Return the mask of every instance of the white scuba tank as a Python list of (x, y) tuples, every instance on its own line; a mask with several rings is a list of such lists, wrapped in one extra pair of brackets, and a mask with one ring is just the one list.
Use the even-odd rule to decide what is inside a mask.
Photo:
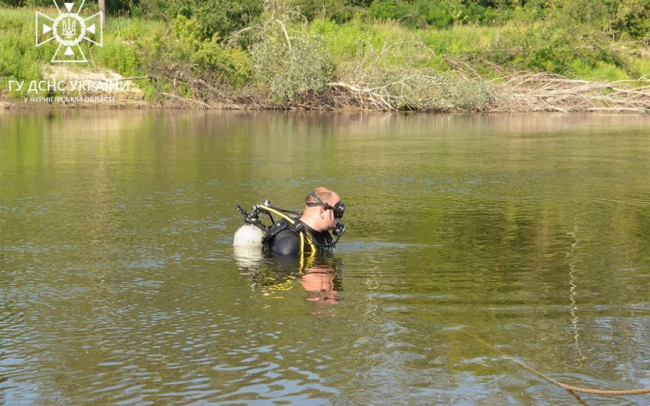
[(233, 242), (235, 259), (238, 265), (242, 269), (247, 269), (251, 271), (256, 270), (260, 265), (263, 259), (262, 244), (262, 240), (266, 233), (258, 226), (248, 223), (246, 223), (237, 230), (234, 236)]
[(246, 223), (239, 228), (236, 232), (234, 236), (233, 242), (233, 246), (238, 247), (251, 247), (262, 248), (262, 240), (266, 233), (259, 227), (250, 223)]

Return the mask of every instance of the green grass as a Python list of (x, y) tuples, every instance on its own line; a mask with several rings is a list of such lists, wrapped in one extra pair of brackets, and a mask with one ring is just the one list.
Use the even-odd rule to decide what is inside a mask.
[(0, 94), (5, 92), (14, 97), (27, 96), (28, 84), (20, 91), (15, 90), (11, 92), (8, 91), (8, 85), (10, 80), (30, 82), (29, 81), (42, 79), (41, 68), (44, 62), (48, 60), (47, 55), (54, 52), (56, 48), (51, 44), (46, 44), (36, 49), (35, 43), (34, 24), (34, 14), (23, 10), (0, 9)]
[(598, 62), (595, 64), (588, 63), (580, 59), (576, 59), (570, 66), (570, 70), (573, 76), (590, 80), (599, 81), (611, 81), (626, 80), (630, 79), (629, 75), (622, 69), (609, 63), (602, 62)]
[[(148, 21), (137, 18), (116, 17), (108, 20), (104, 33), (104, 40), (103, 47), (93, 47), (93, 59), (97, 65), (114, 71), (126, 77), (141, 77), (149, 75), (146, 68), (146, 56), (155, 50), (156, 45), (165, 32), (165, 25), (156, 21)], [(154, 95), (154, 90), (149, 80), (138, 80), (136, 83), (150, 100)]]

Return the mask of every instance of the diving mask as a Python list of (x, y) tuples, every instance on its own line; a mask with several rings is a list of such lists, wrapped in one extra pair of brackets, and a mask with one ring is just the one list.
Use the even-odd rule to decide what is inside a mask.
[(335, 218), (340, 219), (344, 216), (345, 206), (340, 200), (333, 206), (329, 205), (330, 204), (324, 202), (318, 198), (314, 191), (309, 194), (316, 199), (317, 203), (305, 203), (309, 207), (321, 206), (328, 210), (332, 210)]

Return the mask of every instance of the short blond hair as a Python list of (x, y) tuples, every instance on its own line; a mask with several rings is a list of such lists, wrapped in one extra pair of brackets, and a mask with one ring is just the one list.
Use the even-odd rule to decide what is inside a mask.
[(305, 204), (312, 203), (317, 203), (317, 201), (312, 195), (312, 193), (316, 195), (322, 202), (330, 202), (333, 197), (334, 193), (333, 191), (327, 188), (323, 187), (318, 187), (311, 192), (305, 199)]

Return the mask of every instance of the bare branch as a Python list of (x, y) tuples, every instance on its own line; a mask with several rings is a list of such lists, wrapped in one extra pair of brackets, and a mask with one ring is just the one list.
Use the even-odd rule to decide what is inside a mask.
[(208, 104), (198, 100), (195, 100), (186, 98), (172, 94), (166, 92), (162, 92), (163, 95), (189, 103), (195, 103), (203, 105), (205, 108), (209, 109), (210, 107)]

